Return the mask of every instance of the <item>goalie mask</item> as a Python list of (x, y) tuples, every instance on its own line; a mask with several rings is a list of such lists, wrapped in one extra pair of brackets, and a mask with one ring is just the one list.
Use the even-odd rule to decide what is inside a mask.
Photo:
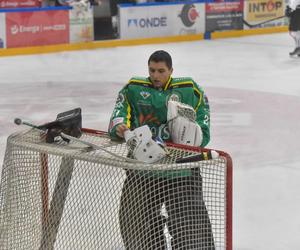
[(124, 133), (125, 138), (129, 151), (129, 156), (134, 158), (142, 162), (149, 163), (153, 163), (158, 161), (164, 158), (167, 154), (163, 141), (160, 139), (152, 140), (152, 134), (148, 126), (144, 125), (132, 131), (128, 130)]

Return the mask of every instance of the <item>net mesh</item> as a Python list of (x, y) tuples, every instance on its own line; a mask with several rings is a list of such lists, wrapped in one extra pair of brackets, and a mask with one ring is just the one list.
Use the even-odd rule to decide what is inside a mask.
[[(213, 160), (176, 164), (175, 159), (198, 153), (193, 150), (173, 145), (168, 146), (171, 155), (156, 164), (130, 163), (124, 159), (128, 152), (125, 144), (111, 141), (106, 134), (83, 133), (81, 139), (105, 148), (108, 152), (102, 150), (94, 150), (84, 144), (72, 141), (68, 143), (60, 139), (52, 144), (45, 143), (45, 133), (34, 129), (13, 134), (8, 138), (2, 173), (0, 192), (0, 249), (104, 249), (127, 250), (154, 249), (227, 249), (229, 219), (227, 210), (228, 188), (228, 160), (222, 156)], [(125, 157), (117, 158), (109, 152)]]

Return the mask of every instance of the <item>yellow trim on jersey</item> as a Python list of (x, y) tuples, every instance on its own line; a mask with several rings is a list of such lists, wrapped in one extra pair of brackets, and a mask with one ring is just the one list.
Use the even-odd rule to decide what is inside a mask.
[(152, 83), (148, 81), (134, 79), (130, 79), (128, 83), (128, 84), (133, 83), (138, 83), (151, 85)]
[(172, 86), (183, 85), (192, 84), (194, 87), (194, 83), (191, 81), (186, 81), (184, 82), (172, 83)]
[(199, 95), (199, 100), (197, 105), (195, 109), (196, 112), (201, 104), (202, 100), (202, 93), (194, 86), (193, 88), (195, 92), (197, 92)]
[(164, 90), (168, 90), (167, 89), (169, 86), (171, 82), (172, 78), (170, 76), (164, 88)]
[(130, 105), (128, 105), (127, 112), (127, 118), (126, 116), (127, 120), (127, 124), (126, 124), (129, 129), (131, 126), (130, 117), (131, 119), (131, 109)]
[(131, 115), (131, 107), (126, 97), (127, 107), (127, 114), (126, 118), (127, 120), (126, 124), (129, 129), (131, 126), (131, 119), (130, 121)]
[(196, 112), (201, 104), (202, 100), (202, 93), (195, 87), (195, 83), (192, 81), (184, 81), (182, 82), (174, 83), (170, 84), (173, 86), (184, 85), (192, 84), (193, 85), (193, 89), (199, 96), (199, 100), (195, 108), (195, 110)]

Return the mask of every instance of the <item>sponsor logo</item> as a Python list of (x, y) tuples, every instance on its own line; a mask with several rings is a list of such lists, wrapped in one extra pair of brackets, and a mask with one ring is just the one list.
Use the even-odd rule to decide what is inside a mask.
[(183, 24), (187, 27), (189, 27), (193, 26), (196, 21), (196, 20), (199, 16), (199, 13), (196, 8), (194, 4), (185, 4), (182, 9), (180, 14), (179, 15)]
[(181, 30), (180, 28), (179, 34), (181, 35), (196, 34), (197, 34), (197, 30), (195, 29), (188, 29), (182, 28)]
[(40, 1), (35, 1), (37, 0), (33, 1), (29, 0), (19, 1), (11, 1), (7, 0), (9, 1), (4, 1), (0, 2), (0, 7), (3, 8), (9, 8), (26, 7), (33, 7), (38, 6), (40, 5)]
[(146, 114), (140, 113), (138, 118), (140, 126), (147, 124), (148, 125), (152, 123), (153, 124), (159, 125), (160, 123), (159, 119), (154, 113), (153, 111), (152, 113), (148, 114)]
[(17, 34), (19, 30), (17, 25), (13, 25), (10, 29), (11, 30), (11, 34), (13, 35)]
[(73, 1), (74, 0), (58, 0), (58, 2), (62, 5), (67, 5), (65, 6), (70, 5), (71, 5)]
[(282, 8), (282, 1), (276, 1), (268, 0), (270, 1), (265, 1), (249, 2), (248, 5), (248, 11), (253, 13), (262, 12), (272, 12), (277, 10), (281, 8)]
[(124, 118), (122, 117), (118, 117), (114, 119), (113, 119), (110, 124), (110, 129), (111, 129), (117, 125), (123, 123), (124, 122)]
[(164, 140), (169, 140), (170, 138), (170, 132), (166, 124), (162, 124), (158, 127), (151, 127), (150, 129), (152, 133), (153, 136), (155, 137), (159, 137)]
[(8, 7), (15, 8), (19, 5), (18, 4), (17, 2), (1, 2), (0, 5), (1, 9), (2, 8)]
[(141, 94), (140, 95), (145, 99), (147, 99), (150, 95), (150, 93), (148, 92), (143, 91), (139, 93)]
[(132, 27), (145, 28), (152, 28), (163, 27), (167, 26), (167, 17), (152, 17), (150, 18), (128, 19), (128, 27)]
[(33, 25), (35, 26), (14, 25), (10, 27), (10, 30), (12, 35), (16, 35), (19, 33), (31, 33), (33, 34), (42, 32), (47, 31), (55, 31), (66, 30), (66, 25), (64, 24), (56, 24), (58, 25), (46, 26), (42, 26)]

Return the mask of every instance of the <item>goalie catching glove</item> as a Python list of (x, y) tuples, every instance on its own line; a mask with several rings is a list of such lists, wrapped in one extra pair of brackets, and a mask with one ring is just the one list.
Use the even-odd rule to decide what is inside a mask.
[(167, 115), (168, 127), (171, 134), (172, 141), (175, 143), (193, 146), (200, 146), (202, 142), (203, 136), (201, 128), (195, 121), (196, 119), (196, 113), (194, 109), (189, 105), (179, 102), (170, 100), (168, 103), (168, 111)]
[(125, 140), (129, 150), (129, 157), (132, 157), (142, 162), (149, 163), (153, 163), (158, 161), (162, 159), (167, 155), (167, 151), (162, 141), (158, 140), (152, 140), (152, 134), (148, 126), (144, 124), (144, 126), (139, 127), (132, 131), (128, 130), (124, 133)]

